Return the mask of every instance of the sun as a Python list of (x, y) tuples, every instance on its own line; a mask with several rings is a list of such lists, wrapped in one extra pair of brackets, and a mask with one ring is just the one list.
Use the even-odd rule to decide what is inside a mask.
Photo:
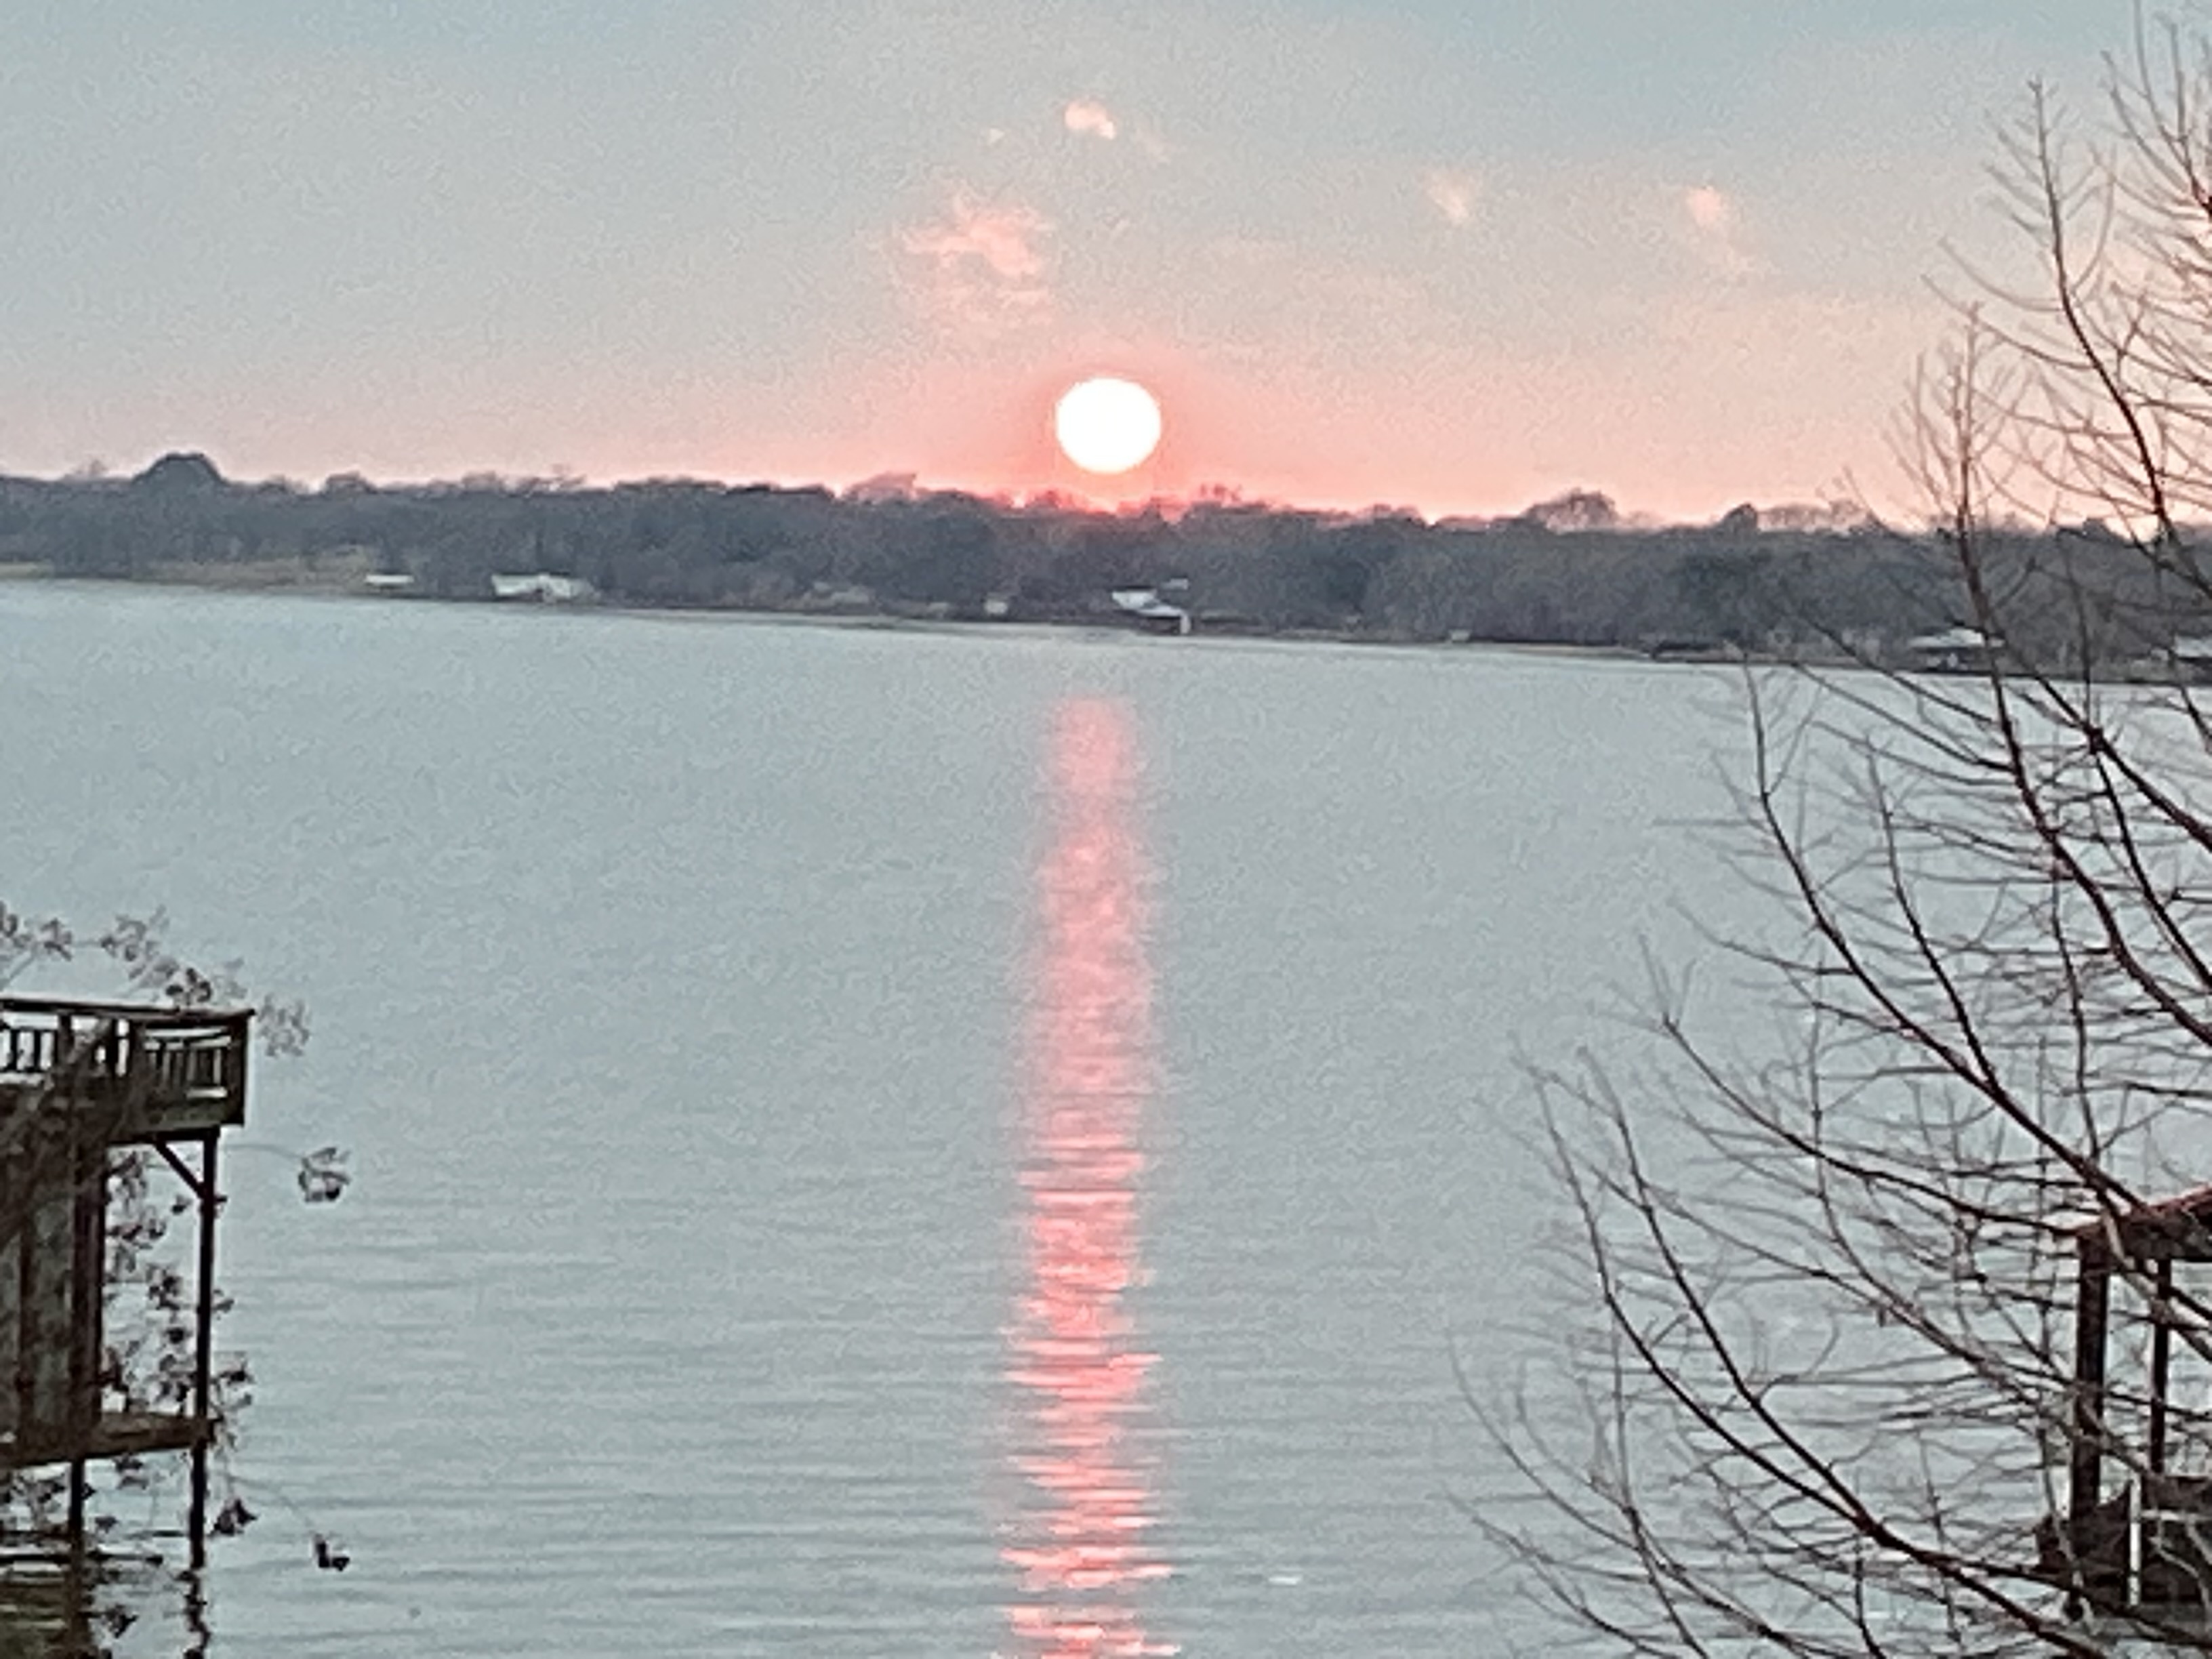
[(1094, 377), (1074, 385), (1060, 398), (1054, 410), (1054, 431), (1063, 453), (1079, 468), (1094, 474), (1114, 475), (1128, 471), (1152, 455), (1164, 428), (1160, 404), (1149, 391), (1132, 380), (1112, 377)]

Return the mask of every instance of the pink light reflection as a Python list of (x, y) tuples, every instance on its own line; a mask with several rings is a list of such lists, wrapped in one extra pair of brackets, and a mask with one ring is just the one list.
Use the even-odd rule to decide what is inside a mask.
[(1153, 1074), (1149, 969), (1144, 952), (1140, 850), (1133, 816), (1134, 747), (1127, 713), (1115, 702), (1079, 699), (1056, 711), (1048, 758), (1054, 834), (1038, 876), (1042, 939), (1030, 1040), (1032, 1074), (1024, 1101), (1027, 1285), (1012, 1333), (1008, 1377), (1025, 1392), (1029, 1435), (1015, 1462), (1030, 1495), (1006, 1559), (1020, 1571), (1020, 1594), (1006, 1612), (1019, 1651), (1039, 1659), (1133, 1659), (1178, 1651), (1146, 1637), (1136, 1601), (1140, 1586), (1171, 1571), (1145, 1539), (1157, 1510), (1131, 1431), (1141, 1420), (1145, 1378), (1156, 1357), (1139, 1350), (1122, 1297), (1137, 1277), (1136, 1203), (1143, 1162), (1137, 1139)]

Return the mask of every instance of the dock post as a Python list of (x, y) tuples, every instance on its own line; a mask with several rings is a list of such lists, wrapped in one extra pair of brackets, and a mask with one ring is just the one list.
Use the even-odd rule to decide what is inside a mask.
[(2070, 1560), (2066, 1607), (2069, 1617), (2078, 1617), (2084, 1608), (2081, 1586), (2098, 1565), (2095, 1524), (2100, 1500), (2106, 1429), (2106, 1331), (2113, 1261), (2103, 1237), (2086, 1234), (2079, 1239), (2067, 1535)]
[(220, 1201), (216, 1188), (218, 1133), (211, 1130), (202, 1137), (198, 1188), (198, 1224), (193, 1408), (198, 1425), (191, 1455), (190, 1547), (191, 1565), (196, 1569), (204, 1566), (208, 1489), (211, 1358), (216, 1213)]
[[(68, 1293), (69, 1343), (69, 1401), (65, 1414), (70, 1449), (67, 1529), (73, 1558), (83, 1553), (89, 1454), (100, 1416), (102, 1376), (107, 1163), (106, 1142), (87, 1143), (82, 1132), (82, 1114), (70, 1114), (69, 1153), (74, 1195), (71, 1206), (71, 1257)], [(113, 1068), (118, 1056), (111, 1047), (110, 1065)]]

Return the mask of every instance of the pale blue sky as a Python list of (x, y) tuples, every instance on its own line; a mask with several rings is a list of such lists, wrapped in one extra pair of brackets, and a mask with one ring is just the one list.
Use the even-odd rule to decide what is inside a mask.
[(475, 469), (847, 480), (886, 470), (986, 489), (1066, 483), (1040, 435), (1051, 394), (1088, 368), (1136, 373), (1162, 392), (1171, 435), (1146, 488), (1225, 483), (1279, 497), (1483, 509), (1583, 483), (1668, 514), (1818, 494), (1848, 469), (1879, 470), (1881, 422), (1943, 317), (1924, 288), (1946, 240), (1992, 245), (1983, 166), (2031, 73), (2092, 102), (2099, 51), (2127, 44), (2131, 11), (2118, 1), (1952, 0), (1325, 4), (636, 0), (627, 5), (207, 1), (196, 6), (0, 0), (0, 470), (54, 472), (94, 457), (128, 468), (170, 447), (204, 447), (233, 474), (434, 476)]

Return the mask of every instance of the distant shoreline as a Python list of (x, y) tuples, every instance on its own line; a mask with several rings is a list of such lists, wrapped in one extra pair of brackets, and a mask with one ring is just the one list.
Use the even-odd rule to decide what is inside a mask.
[[(1656, 653), (1623, 645), (1475, 638), (1448, 641), (1402, 637), (1374, 629), (1271, 629), (1246, 623), (1212, 631), (1200, 625), (1188, 635), (1172, 635), (1128, 625), (1110, 616), (998, 619), (872, 611), (720, 605), (647, 605), (599, 600), (568, 603), (374, 592), (360, 587), (357, 576), (309, 569), (295, 562), (271, 562), (264, 565), (160, 566), (145, 575), (106, 577), (58, 573), (44, 563), (0, 563), (0, 586), (19, 583), (103, 588), (174, 589), (242, 597), (294, 597), (388, 606), (424, 605), (490, 611), (607, 616), (634, 619), (825, 628), (864, 631), (1026, 636), (1081, 634), (1115, 637), (1152, 637), (1182, 643), (1233, 641), (1283, 645), (1329, 644), (1436, 653), (1473, 650), (1557, 659), (1638, 663), (1664, 666), (1728, 666), (1747, 660), (1784, 660), (1721, 653)], [(1841, 657), (1823, 666), (1852, 666)]]

